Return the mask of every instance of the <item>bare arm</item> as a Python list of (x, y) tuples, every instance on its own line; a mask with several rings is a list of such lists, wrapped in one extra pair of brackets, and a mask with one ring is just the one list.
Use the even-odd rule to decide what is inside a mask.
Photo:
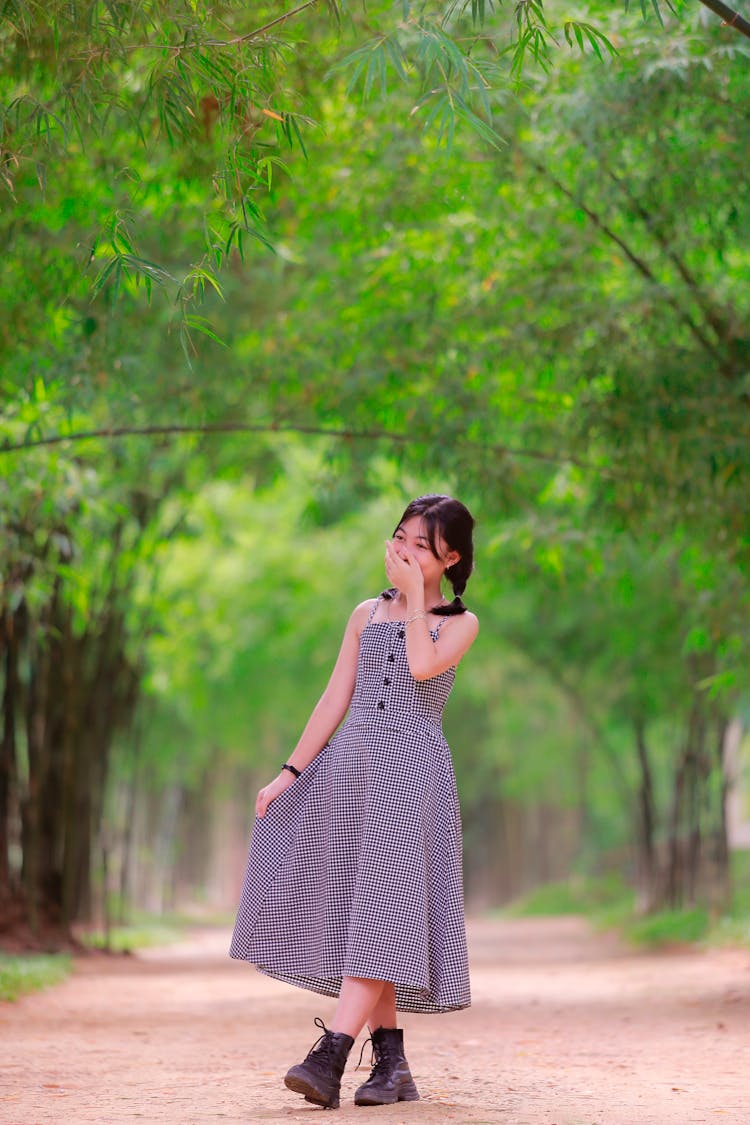
[[(415, 680), (421, 681), (430, 679), (458, 663), (476, 638), (479, 626), (478, 621), (474, 614), (467, 612), (460, 615), (453, 616), (442, 626), (438, 640), (433, 640), (428, 622), (425, 618), (418, 618), (406, 626), (406, 646), (409, 668)], [(415, 611), (407, 604), (407, 618)]]
[[(360, 634), (373, 603), (367, 600), (356, 607), (349, 619), (338, 656), (328, 684), (315, 707), (292, 753), (286, 761), (300, 771), (304, 770), (326, 744), (343, 719), (351, 701), (355, 683)], [(273, 781), (259, 792), (256, 801), (256, 812), (258, 816), (263, 816), (272, 800), (294, 783), (295, 777), (290, 771), (282, 770)]]
[[(410, 671), (415, 680), (422, 681), (432, 678), (458, 663), (476, 638), (479, 626), (476, 616), (469, 612), (453, 616), (442, 626), (438, 640), (433, 640), (428, 619), (425, 615), (424, 589), (421, 572), (415, 560), (398, 552), (392, 542), (388, 542), (386, 548), (386, 572), (389, 579), (406, 596), (406, 652)], [(413, 615), (420, 615), (409, 621)]]

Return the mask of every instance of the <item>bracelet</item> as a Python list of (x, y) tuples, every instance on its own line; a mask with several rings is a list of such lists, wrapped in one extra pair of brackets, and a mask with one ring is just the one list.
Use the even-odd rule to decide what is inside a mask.
[(290, 772), (298, 779), (301, 775), (301, 771), (292, 765), (288, 763), (284, 763), (282, 766), (282, 770), (286, 770)]
[(416, 612), (406, 619), (405, 624), (407, 626), (414, 621), (419, 619), (426, 620), (428, 615), (426, 611), (422, 610)]

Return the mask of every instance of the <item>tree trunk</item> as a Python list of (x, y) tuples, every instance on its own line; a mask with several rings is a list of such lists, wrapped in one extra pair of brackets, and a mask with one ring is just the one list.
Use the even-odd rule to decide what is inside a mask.
[(684, 906), (685, 896), (687, 854), (685, 835), (685, 813), (690, 801), (691, 777), (696, 749), (697, 732), (700, 725), (699, 702), (695, 698), (689, 715), (685, 741), (679, 753), (675, 769), (669, 824), (664, 901), (663, 905), (676, 909)]
[(43, 747), (44, 767), (40, 773), (39, 788), (39, 831), (41, 850), (39, 871), (40, 893), (47, 902), (55, 918), (67, 923), (61, 910), (63, 833), (64, 827), (64, 732), (67, 725), (70, 705), (64, 678), (69, 668), (66, 638), (69, 628), (69, 616), (62, 598), (62, 582), (58, 579), (55, 583), (44, 640), (47, 675)]
[(138, 797), (142, 735), (141, 721), (137, 721), (131, 744), (132, 762), (132, 772), (127, 783), (125, 795), (125, 810), (120, 867), (117, 922), (121, 925), (125, 923), (125, 905), (131, 896), (133, 883), (133, 866), (134, 846), (136, 835), (136, 805)]
[(715, 816), (713, 820), (710, 838), (710, 857), (711, 869), (707, 890), (712, 909), (718, 912), (726, 908), (730, 902), (732, 892), (727, 804), (731, 783), (727, 759), (730, 738), (731, 720), (720, 718), (717, 723), (714, 738), (714, 750), (716, 761), (716, 770), (718, 774)]
[(74, 891), (68, 859), (71, 847), (77, 833), (76, 782), (78, 769), (77, 754), (77, 740), (80, 728), (80, 704), (76, 687), (80, 680), (79, 647), (66, 629), (66, 655), (64, 679), (66, 706), (66, 719), (62, 732), (63, 777), (61, 811), (62, 822), (61, 829), (62, 852), (61, 857), (61, 908), (63, 917), (68, 924), (74, 917)]
[[(41, 824), (45, 766), (45, 742), (49, 668), (49, 649), (37, 640), (30, 640), (29, 665), (29, 679), (26, 710), (26, 732), (28, 759), (28, 787), (22, 810), (23, 882), (29, 914), (29, 923), (34, 934), (39, 935), (43, 901), (48, 898), (54, 901), (54, 888), (42, 888), (42, 853)], [(39, 634), (47, 635), (48, 623), (43, 620), (38, 623)]]
[(2, 708), (2, 740), (0, 744), (0, 903), (10, 899), (12, 892), (10, 860), (10, 822), (13, 804), (17, 789), (17, 762), (16, 729), (19, 686), (18, 667), (18, 631), (20, 615), (14, 614), (6, 603), (3, 613), (4, 676)]
[(705, 697), (696, 693), (689, 717), (685, 740), (676, 764), (669, 827), (665, 888), (662, 904), (676, 909), (701, 904), (716, 905), (718, 901), (726, 902), (729, 890), (729, 857), (726, 809), (727, 783), (724, 750), (728, 724), (725, 718), (711, 713)]
[(640, 912), (646, 913), (652, 910), (659, 897), (660, 874), (655, 842), (655, 824), (656, 820), (652, 769), (648, 748), (645, 737), (645, 724), (641, 718), (634, 720), (635, 739), (640, 778), (638, 789), (638, 807), (636, 829), (636, 865), (637, 907)]

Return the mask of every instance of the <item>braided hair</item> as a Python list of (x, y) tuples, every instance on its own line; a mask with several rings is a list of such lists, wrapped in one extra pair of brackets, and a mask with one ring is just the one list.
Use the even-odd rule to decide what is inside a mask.
[[(406, 522), (416, 516), (422, 521), (431, 551), (436, 558), (441, 559), (437, 544), (440, 538), (450, 551), (456, 551), (460, 556), (459, 560), (445, 571), (446, 578), (450, 581), (455, 596), (453, 601), (445, 606), (436, 607), (432, 612), (446, 616), (464, 613), (466, 609), (461, 597), (464, 592), (474, 564), (473, 539), (474, 520), (467, 508), (459, 501), (446, 495), (428, 494), (413, 500), (408, 504), (393, 534)], [(385, 593), (392, 597), (396, 594), (396, 590)]]

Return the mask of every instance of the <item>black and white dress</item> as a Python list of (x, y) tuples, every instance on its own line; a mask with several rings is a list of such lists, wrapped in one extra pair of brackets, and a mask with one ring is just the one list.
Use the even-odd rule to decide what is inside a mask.
[[(460, 813), (452, 762), (441, 724), (442, 711), (456, 675), (453, 667), (426, 681), (415, 681), (408, 667), (404, 621), (373, 621), (380, 595), (361, 634), (356, 681), (348, 717), (325, 747), (289, 788), (274, 800), (253, 826), (247, 870), (229, 955), (252, 962), (263, 973), (324, 995), (337, 996), (344, 975), (394, 982), (398, 1010), (431, 1013), (466, 1008), (470, 1003), (462, 882)], [(431, 634), (435, 640), (449, 618), (443, 616)]]

